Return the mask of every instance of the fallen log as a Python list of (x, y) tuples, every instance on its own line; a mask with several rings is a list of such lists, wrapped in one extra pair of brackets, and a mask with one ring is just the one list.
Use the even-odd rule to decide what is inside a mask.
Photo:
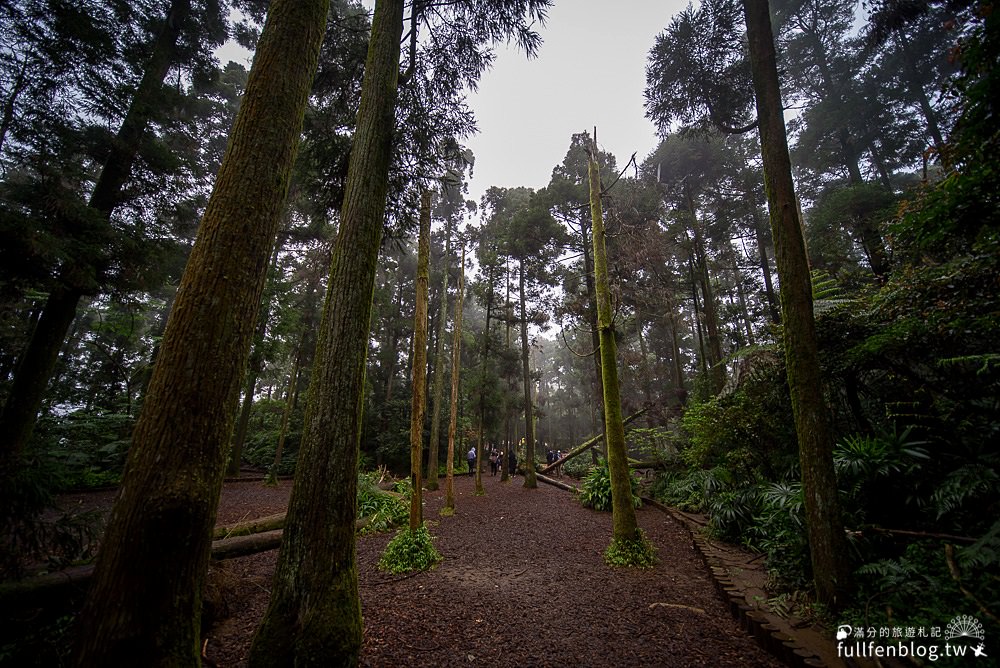
[[(93, 563), (12, 582), (0, 583), (0, 609), (8, 613), (17, 610), (33, 608), (44, 608), (67, 600), (74, 595), (85, 593), (94, 569)], [(216, 561), (231, 559), (276, 549), (280, 545), (283, 529), (277, 529), (213, 540), (211, 552), (212, 559)], [(371, 521), (366, 517), (356, 521), (356, 529), (360, 530)], [(273, 519), (280, 516), (273, 516), (265, 519)], [(285, 515), (280, 515), (282, 523)]]
[[(536, 475), (540, 473), (543, 474), (550, 472), (567, 461), (598, 445), (604, 437), (603, 432), (586, 441), (572, 450), (557, 461), (537, 471)], [(623, 420), (623, 425), (627, 425), (645, 413), (647, 409), (644, 408), (639, 411), (629, 416)]]
[(216, 527), (213, 534), (213, 540), (218, 540), (238, 536), (246, 536), (275, 530), (279, 529), (283, 529), (285, 521), (285, 513), (283, 513), (236, 523), (231, 525)]
[(552, 485), (567, 491), (575, 492), (579, 491), (579, 488), (570, 484), (554, 479), (536, 472), (536, 479), (550, 485)]

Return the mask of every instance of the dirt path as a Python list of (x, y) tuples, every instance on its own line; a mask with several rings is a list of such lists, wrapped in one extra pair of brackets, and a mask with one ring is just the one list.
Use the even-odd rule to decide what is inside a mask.
[[(567, 492), (542, 484), (537, 490), (523, 490), (521, 477), (508, 485), (486, 476), (486, 496), (474, 497), (471, 477), (456, 477), (457, 513), (452, 517), (439, 517), (444, 492), (425, 493), (425, 517), (444, 560), (434, 571), (408, 576), (387, 576), (374, 567), (391, 535), (373, 535), (360, 539), (358, 552), (365, 631), (362, 665), (369, 666), (705, 666), (775, 666), (780, 664), (742, 633), (722, 604), (686, 530), (661, 511), (648, 507), (638, 511), (641, 526), (658, 549), (659, 564), (651, 570), (612, 570), (603, 564), (602, 554), (610, 538), (611, 515), (583, 509)], [(207, 635), (206, 656), (220, 666), (244, 666), (251, 635), (265, 609), (276, 552), (225, 562), (221, 576), (231, 615)], [(244, 517), (253, 501), (241, 507), (242, 492), (224, 494), (220, 517)]]

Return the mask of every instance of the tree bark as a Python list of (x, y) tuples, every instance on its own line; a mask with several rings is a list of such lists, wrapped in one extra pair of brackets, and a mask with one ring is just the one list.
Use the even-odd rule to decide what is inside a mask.
[(375, 8), (339, 230), (332, 254), (329, 282), (317, 346), (298, 466), (289, 505), (284, 538), (279, 553), (268, 610), (250, 648), (250, 666), (298, 666), (357, 665), (362, 639), (362, 626), (355, 547), (357, 468), (361, 432), (365, 374), (375, 275), (386, 205), (399, 71), (400, 41), (402, 34), (404, 0), (378, 0)]
[(422, 477), (421, 473), (423, 449), (423, 430), (425, 411), (425, 389), (427, 365), (428, 299), (431, 209), (431, 192), (425, 189), (421, 193), (414, 326), (414, 347), (411, 386), (412, 390), (410, 432), (411, 495), (410, 504), (409, 527), (411, 531), (419, 528), (423, 525), (422, 506)]
[(458, 403), (460, 372), (460, 363), (464, 294), (465, 244), (463, 239), (453, 329), (451, 361), (452, 361), (451, 376), (450, 417), (448, 432), (445, 507), (451, 509), (455, 508), (454, 487), (454, 462), (455, 444), (458, 416)]
[(813, 316), (810, 278), (805, 248), (798, 217), (786, 138), (767, 0), (743, 0), (747, 29), (766, 186), (779, 276), (787, 375), (798, 439), (811, 559), (817, 596), (821, 602), (836, 608), (848, 584), (847, 549), (839, 507), (832, 454), (833, 447), (824, 400)]
[(94, 581), (80, 618), (76, 665), (128, 665), (141, 656), (145, 666), (199, 665), (201, 592), (207, 566), (239, 386), (245, 370), (269, 260), (278, 229), (326, 21), (328, 0), (311, 2), (276, 0), (271, 4), (241, 107), (168, 323), (143, 410), (136, 425), (119, 496), (115, 502), (96, 565)]
[(526, 452), (524, 462), (524, 487), (533, 489), (538, 487), (535, 478), (535, 430), (531, 391), (530, 362), (530, 351), (528, 343), (527, 327), (524, 264), (523, 258), (519, 263), (520, 328), (525, 428), (525, 442)]
[(601, 198), (600, 170), (597, 160), (596, 133), (589, 150), (588, 166), (591, 218), (593, 226), (593, 242), (598, 325), (604, 399), (605, 428), (612, 495), (613, 539), (621, 541), (634, 541), (640, 538), (635, 510), (632, 504), (630, 476), (626, 454), (624, 430), (618, 381), (615, 334), (612, 313)]
[(433, 392), (433, 404), (428, 457), (428, 467), (426, 488), (430, 491), (438, 490), (439, 450), (441, 406), (443, 398), (444, 373), (445, 365), (444, 340), (446, 329), (448, 298), (447, 294), (451, 248), (451, 219), (449, 215), (446, 219), (445, 234), (445, 253), (442, 259), (442, 270), (443, 274), (438, 312), (438, 329), (435, 345), (435, 356)]

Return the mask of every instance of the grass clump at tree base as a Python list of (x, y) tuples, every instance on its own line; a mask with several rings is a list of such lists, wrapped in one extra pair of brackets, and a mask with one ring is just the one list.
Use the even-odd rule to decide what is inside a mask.
[(388, 544), (378, 563), (378, 568), (383, 571), (394, 574), (428, 570), (443, 558), (434, 547), (429, 530), (425, 525), (413, 530), (407, 528), (401, 529)]
[(613, 567), (652, 568), (656, 562), (656, 549), (646, 537), (643, 531), (639, 529), (636, 538), (628, 539), (613, 539), (604, 554), (605, 563)]

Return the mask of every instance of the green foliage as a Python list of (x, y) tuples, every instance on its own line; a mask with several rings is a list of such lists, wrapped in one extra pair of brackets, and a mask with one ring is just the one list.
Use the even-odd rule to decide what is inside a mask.
[(367, 519), (368, 523), (360, 530), (362, 534), (387, 531), (391, 528), (403, 522), (408, 518), (409, 508), (406, 497), (402, 497), (385, 492), (378, 487), (379, 472), (359, 472), (357, 493), (358, 511), (358, 519)]
[(589, 456), (585, 454), (581, 454), (569, 460), (562, 465), (562, 473), (576, 479), (581, 479), (589, 472), (593, 465), (590, 460)]
[[(612, 503), (611, 480), (608, 464), (602, 459), (598, 466), (592, 467), (585, 477), (579, 495), (579, 499), (584, 506), (601, 511), (612, 511)], [(642, 501), (638, 494), (638, 482), (635, 477), (630, 475), (630, 483), (633, 507), (641, 507)]]
[(656, 549), (648, 540), (643, 531), (639, 528), (637, 537), (633, 539), (613, 539), (604, 554), (605, 563), (613, 567), (623, 567), (652, 568), (656, 562)]
[(73, 489), (87, 489), (117, 485), (120, 481), (127, 450), (130, 444), (134, 418), (129, 415), (98, 410), (78, 410), (66, 414), (48, 416), (40, 421), (36, 431), (36, 442), (34, 448), (37, 457), (46, 461), (53, 491), (65, 491)]
[(394, 574), (428, 570), (443, 558), (433, 546), (431, 535), (426, 525), (413, 530), (407, 528), (401, 529), (388, 544), (378, 563), (378, 568), (383, 571)]
[(272, 476), (294, 474), (302, 432), (303, 414), (305, 403), (301, 395), (297, 405), (291, 413), (283, 447), (281, 460), (277, 468), (273, 467), (276, 450), (281, 436), (281, 421), (286, 401), (262, 399), (255, 402), (252, 410), (250, 427), (243, 455), (244, 461), (254, 467), (266, 470)]

